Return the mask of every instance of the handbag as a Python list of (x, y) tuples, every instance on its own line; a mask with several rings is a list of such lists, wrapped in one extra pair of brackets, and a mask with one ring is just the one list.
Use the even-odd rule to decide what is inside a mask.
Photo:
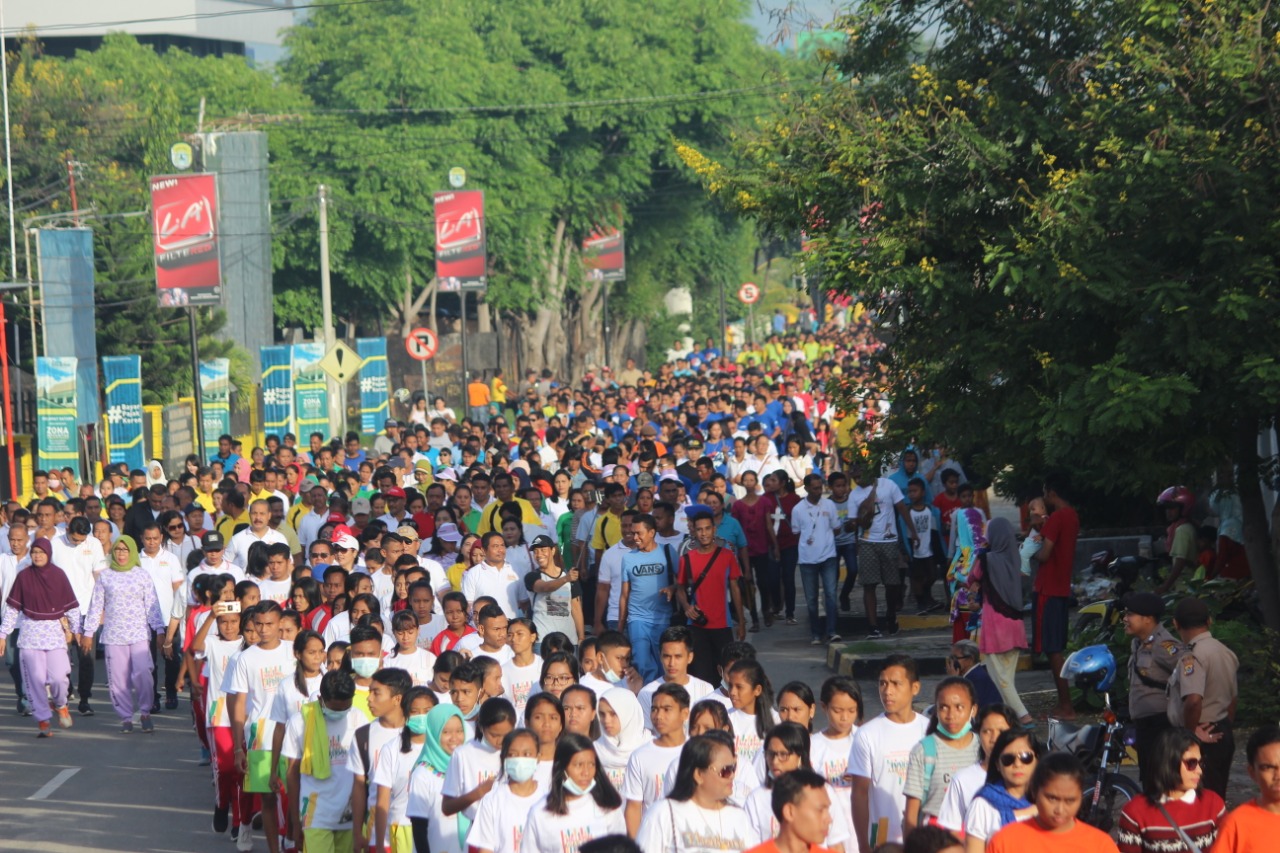
[(1201, 849), (1173, 819), (1162, 803), (1157, 803), (1157, 807), (1161, 813), (1178, 835), (1183, 844), (1187, 847), (1190, 853), (1202, 853)]

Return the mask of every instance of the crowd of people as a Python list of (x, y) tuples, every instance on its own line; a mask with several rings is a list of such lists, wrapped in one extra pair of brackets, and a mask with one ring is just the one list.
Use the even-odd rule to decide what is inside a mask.
[[(4, 507), (0, 638), (23, 712), (48, 739), (92, 714), (99, 647), (121, 734), (153, 734), (155, 718), (188, 694), (202, 761), (212, 769), (212, 831), (251, 851), (259, 831), (267, 850), (530, 853), (620, 853), (625, 850), (870, 853), (874, 851), (1116, 851), (1115, 842), (1076, 817), (1088, 782), (1074, 756), (1045, 752), (1013, 685), (1019, 639), (1001, 627), (1025, 561), (1069, 563), (1066, 485), (1050, 481), (1034, 554), (984, 511), (964, 473), (941, 448), (903, 452), (897, 469), (883, 477), (857, 452), (861, 438), (878, 427), (888, 406), (873, 394), (854, 412), (837, 412), (827, 395), (842, 378), (864, 381), (876, 344), (864, 319), (847, 310), (828, 325), (776, 336), (730, 359), (709, 341), (654, 371), (599, 369), (570, 384), (533, 372), (511, 389), (499, 373), (470, 395), (464, 419), (439, 401), (415, 401), (407, 424), (389, 419), (378, 437), (273, 436), (246, 455), (231, 435), (168, 481), (112, 467), (100, 483), (75, 484), (73, 472), (37, 472), (32, 496)], [(803, 585), (807, 629), (815, 645), (837, 641), (837, 615), (860, 582), (873, 637), (894, 634), (908, 587), (921, 614), (950, 608), (957, 623), (953, 673), (936, 686), (930, 716), (917, 712), (921, 682), (911, 656), (887, 656), (875, 684), (883, 713), (866, 720), (862, 689), (849, 677), (774, 685), (756, 655), (778, 624), (797, 624), (796, 575)], [(1229, 815), (1201, 784), (1203, 743), (1216, 742), (1200, 703), (1195, 717), (1154, 733), (1147, 799), (1119, 829), (1123, 851), (1171, 849), (1152, 812), (1184, 815), (1202, 850), (1238, 853), (1280, 822), (1280, 727), (1263, 728), (1248, 741), (1248, 761), (1261, 795)], [(1041, 570), (1037, 646), (1057, 655), (1053, 572)], [(1175, 622), (1200, 655), (1208, 625), (1180, 609)], [(1180, 658), (1177, 670), (1194, 690), (1199, 676)]]

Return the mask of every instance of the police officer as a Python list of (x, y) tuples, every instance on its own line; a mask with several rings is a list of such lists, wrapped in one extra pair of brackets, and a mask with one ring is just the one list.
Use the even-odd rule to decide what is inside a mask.
[(1188, 597), (1178, 602), (1174, 612), (1174, 625), (1186, 648), (1168, 684), (1168, 716), (1172, 725), (1188, 729), (1201, 745), (1204, 787), (1224, 797), (1234, 750), (1233, 722), (1236, 709), (1238, 660), (1232, 651), (1210, 634), (1211, 620), (1208, 606), (1200, 600)]
[(1125, 633), (1132, 638), (1131, 653), (1128, 665), (1129, 683), (1129, 711), (1136, 730), (1136, 747), (1141, 778), (1146, 782), (1151, 753), (1158, 733), (1171, 727), (1168, 712), (1167, 685), (1185, 649), (1181, 642), (1160, 623), (1165, 604), (1160, 596), (1150, 592), (1132, 592), (1123, 599)]

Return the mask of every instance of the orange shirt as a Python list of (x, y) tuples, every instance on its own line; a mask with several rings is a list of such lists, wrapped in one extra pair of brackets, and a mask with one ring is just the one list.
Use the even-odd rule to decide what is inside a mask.
[[(781, 853), (774, 838), (746, 851), (745, 853)], [(809, 853), (833, 853), (828, 849), (815, 844), (811, 844), (809, 849)]]
[(472, 407), (479, 407), (488, 405), (490, 402), (490, 393), (489, 386), (485, 383), (481, 381), (472, 381), (468, 386), (468, 405)]
[(1118, 853), (1118, 848), (1109, 836), (1077, 819), (1069, 831), (1060, 833), (1049, 831), (1041, 827), (1034, 818), (1005, 826), (988, 843), (985, 853), (1026, 853), (1031, 850), (1037, 853)]
[(1280, 834), (1280, 814), (1268, 811), (1259, 806), (1256, 801), (1248, 801), (1228, 814), (1219, 831), (1218, 838), (1212, 849), (1212, 853), (1262, 853), (1275, 850), (1275, 840)]

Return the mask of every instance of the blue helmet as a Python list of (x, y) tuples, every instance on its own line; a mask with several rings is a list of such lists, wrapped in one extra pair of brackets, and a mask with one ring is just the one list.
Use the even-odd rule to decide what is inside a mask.
[(1069, 656), (1064, 664), (1061, 674), (1062, 679), (1079, 684), (1090, 685), (1100, 692), (1107, 692), (1114, 683), (1117, 670), (1115, 658), (1107, 646), (1099, 644), (1081, 648)]

